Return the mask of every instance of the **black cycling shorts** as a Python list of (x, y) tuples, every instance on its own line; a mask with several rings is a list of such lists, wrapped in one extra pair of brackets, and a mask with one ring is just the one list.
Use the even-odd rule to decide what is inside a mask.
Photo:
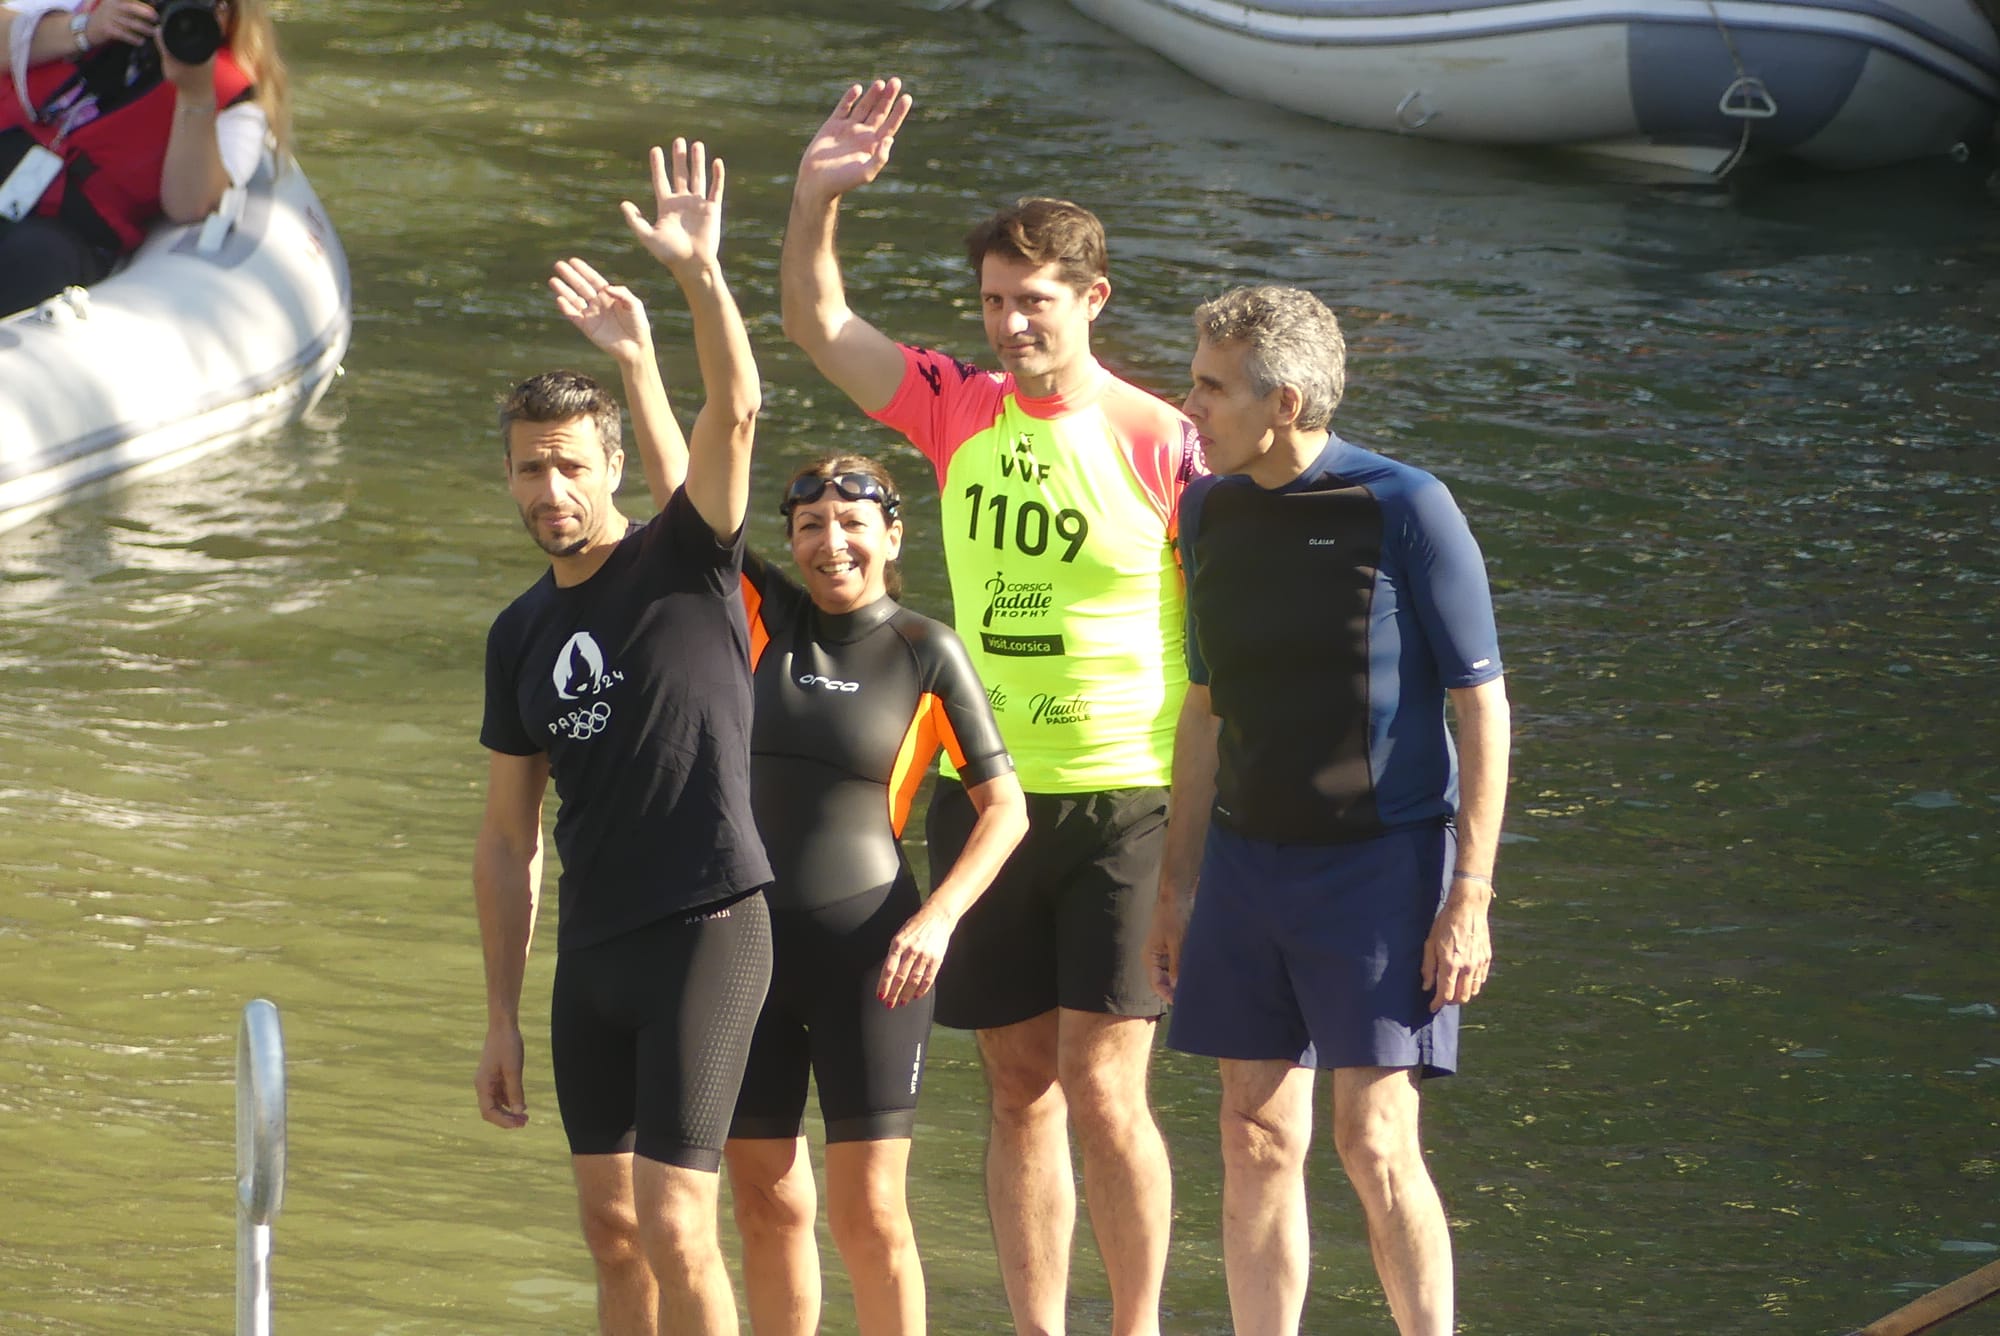
[(816, 1082), (828, 1143), (909, 1137), (912, 1131), (935, 992), (891, 1010), (876, 993), (890, 940), (921, 904), (918, 889), (906, 870), (893, 884), (817, 908), (772, 912), (773, 969), (771, 990), (756, 1027), (730, 1133), (731, 1138), (795, 1139), (802, 1131), (809, 1076)]
[(717, 1171), (751, 1036), (771, 975), (770, 919), (761, 890), (734, 900), (683, 912), (593, 945), (559, 952), (551, 1012), (551, 1050), (559, 1109), (573, 1155), (636, 1152), (655, 1161), (710, 1172)]

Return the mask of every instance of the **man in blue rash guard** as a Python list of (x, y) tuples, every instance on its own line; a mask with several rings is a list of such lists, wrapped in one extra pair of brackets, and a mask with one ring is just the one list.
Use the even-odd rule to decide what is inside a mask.
[[(1335, 1146), (1364, 1209), (1377, 1270), (1402, 1336), (1445, 1336), (1453, 1327), (1449, 1229), (1419, 1145), (1419, 1081), (1457, 1068), (1458, 1007), (1478, 995), (1492, 960), (1487, 917), (1507, 773), (1508, 710), (1483, 558), (1448, 490), (1426, 472), (1345, 443), (1328, 426), (1344, 382), (1344, 342), (1333, 314), (1308, 292), (1263, 286), (1236, 290), (1200, 308), (1186, 408), (1215, 476), (1194, 482), (1180, 504), (1180, 533), (1188, 586), (1189, 691), (1177, 729), (1167, 853), (1149, 947), (1160, 992), (1174, 1003), (1169, 1045), (1220, 1059), (1226, 1269), (1236, 1331), (1246, 1336), (1298, 1332), (1308, 1272), (1304, 1171), (1315, 1069), (1332, 1071)], [(1444, 720), (1447, 697), (1457, 725), (1459, 758)]]

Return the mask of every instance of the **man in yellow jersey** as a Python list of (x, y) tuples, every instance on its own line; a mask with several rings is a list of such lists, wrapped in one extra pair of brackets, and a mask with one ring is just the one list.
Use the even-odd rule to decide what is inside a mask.
[[(1062, 199), (1025, 199), (980, 224), (966, 240), (999, 373), (895, 342), (848, 309), (833, 241), (840, 197), (881, 172), (911, 103), (894, 79), (850, 88), (806, 149), (795, 186), (782, 267), (784, 330), (862, 410), (907, 436), (935, 467), (958, 629), (984, 681), (1030, 803), (1030, 832), (982, 901), (960, 922), (939, 983), (938, 1020), (976, 1031), (992, 1099), (986, 1190), (1004, 1282), (1018, 1331), (1049, 1336), (1064, 1332), (1068, 1260), (1076, 1207), (1068, 1138), (1072, 1126), (1083, 1153), (1085, 1196), (1112, 1293), (1114, 1336), (1156, 1336), (1171, 1205), (1168, 1160), (1145, 1093), (1157, 1014), (1143, 951), (1161, 855), (1174, 726), (1187, 681), (1180, 639), (1185, 595), (1175, 553), (1177, 499), (1202, 468), (1197, 438), (1178, 410), (1108, 374), (1090, 354), (1090, 328), (1111, 293), (1101, 223), (1087, 211)], [(962, 786), (943, 779), (927, 821), (933, 865), (949, 865), (973, 824)]]

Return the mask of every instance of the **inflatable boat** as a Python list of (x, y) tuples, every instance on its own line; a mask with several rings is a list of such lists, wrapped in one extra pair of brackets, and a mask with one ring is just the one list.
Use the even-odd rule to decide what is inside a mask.
[(278, 163), (268, 152), (257, 174), (203, 222), (159, 227), (119, 271), (87, 289), (73, 288), (33, 309), (0, 320), (0, 529), (13, 527), (107, 481), (165, 469), (295, 421), (316, 403), (338, 370), (351, 331), (351, 297), (345, 252), (310, 184), (294, 162)]
[(1860, 168), (1964, 151), (1989, 135), (2000, 96), (2000, 41), (1977, 0), (1266, 0), (1072, 0), (1074, 8), (1227, 91), (1347, 126), (1475, 143), (1567, 146), (1692, 172), (1722, 174), (1744, 161), (1787, 157), (1830, 168)]

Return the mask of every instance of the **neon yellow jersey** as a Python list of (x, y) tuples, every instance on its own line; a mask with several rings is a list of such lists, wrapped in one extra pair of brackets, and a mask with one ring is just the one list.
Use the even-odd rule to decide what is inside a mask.
[(1088, 385), (1068, 395), (1036, 400), (1020, 394), (1011, 375), (987, 372), (935, 352), (905, 347), (906, 374), (894, 398), (875, 418), (906, 436), (934, 464), (941, 492), (941, 521), (959, 635), (973, 657), (1025, 790), (1063, 794), (1169, 783), (1174, 728), (1186, 686), (1183, 583), (1177, 557), (1176, 507), (1188, 481), (1205, 472), (1194, 429), (1175, 408), (1092, 364)]

